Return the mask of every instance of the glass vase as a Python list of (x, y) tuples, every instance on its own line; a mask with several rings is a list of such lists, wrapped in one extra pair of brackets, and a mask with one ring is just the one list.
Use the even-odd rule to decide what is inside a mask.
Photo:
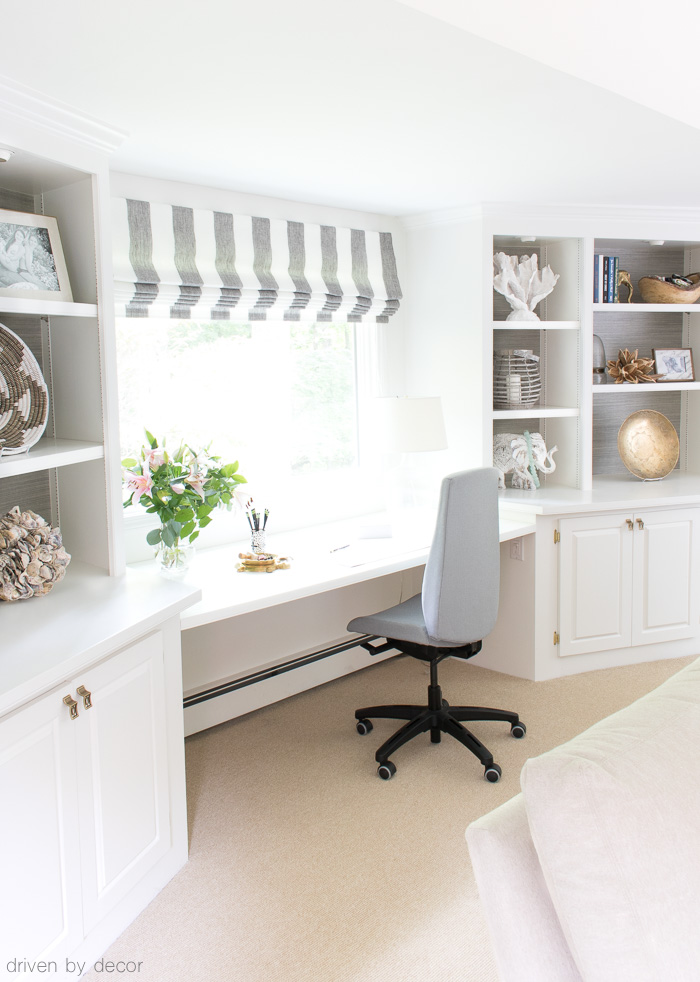
[(183, 574), (189, 567), (195, 552), (194, 545), (176, 540), (172, 546), (167, 546), (162, 542), (156, 553), (156, 562), (161, 573), (167, 576), (175, 576)]

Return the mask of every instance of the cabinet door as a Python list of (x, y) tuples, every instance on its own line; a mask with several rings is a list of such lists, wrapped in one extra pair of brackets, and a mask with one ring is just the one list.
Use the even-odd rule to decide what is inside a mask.
[(559, 615), (560, 655), (564, 656), (629, 646), (631, 642), (632, 553), (634, 536), (623, 515), (614, 514), (560, 520)]
[(66, 686), (0, 722), (0, 784), (3, 804), (0, 813), (0, 961), (4, 968), (13, 960), (61, 960), (82, 941), (82, 924), (75, 751), (80, 718), (72, 720), (61, 698), (70, 691)]
[(696, 633), (698, 622), (698, 606), (696, 585), (698, 542), (698, 509), (687, 508), (656, 512), (652, 511), (635, 515), (634, 582), (632, 620), (632, 644), (647, 644), (691, 637)]
[(83, 710), (81, 700), (81, 720), (86, 726), (79, 744), (79, 774), (78, 783), (82, 840), (84, 844), (83, 875), (84, 920), (86, 933), (122, 899), (171, 846), (166, 736), (163, 648), (162, 635), (156, 632), (75, 679), (76, 686), (83, 684), (90, 693), (91, 708)]

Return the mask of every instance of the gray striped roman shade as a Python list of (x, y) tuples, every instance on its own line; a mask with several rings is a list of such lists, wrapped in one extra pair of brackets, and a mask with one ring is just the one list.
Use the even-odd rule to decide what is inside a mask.
[(164, 317), (186, 319), (286, 320), (353, 321), (370, 320), (383, 323), (397, 310), (401, 298), (391, 234), (215, 212), (121, 198), (112, 199), (116, 313), (130, 317)]

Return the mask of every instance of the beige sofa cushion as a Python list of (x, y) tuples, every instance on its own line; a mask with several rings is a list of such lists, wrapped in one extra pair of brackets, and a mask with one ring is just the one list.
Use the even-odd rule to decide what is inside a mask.
[(560, 747), (526, 763), (521, 778), (529, 826), (549, 892), (574, 959), (585, 982), (658, 982), (663, 978), (679, 982), (698, 982), (700, 973), (700, 659), (649, 694)]
[(523, 796), (519, 794), (468, 826), (466, 834), (472, 864), (489, 930), (494, 943), (494, 952), (502, 982), (581, 982), (581, 977), (573, 962), (544, 880), (528, 826)]

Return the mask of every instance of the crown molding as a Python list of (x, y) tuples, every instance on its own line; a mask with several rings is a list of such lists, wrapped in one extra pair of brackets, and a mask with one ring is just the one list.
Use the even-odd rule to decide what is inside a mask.
[(398, 218), (403, 227), (408, 230), (457, 224), (478, 220), (503, 224), (504, 219), (508, 228), (512, 229), (516, 223), (521, 227), (534, 226), (550, 221), (576, 224), (583, 222), (599, 225), (618, 222), (628, 225), (639, 224), (641, 231), (653, 225), (695, 228), (696, 234), (700, 219), (700, 208), (696, 207), (653, 205), (616, 205), (573, 203), (482, 202), (453, 208), (407, 216)]
[(5, 76), (0, 76), (0, 116), (10, 116), (24, 123), (29, 122), (57, 135), (82, 144), (102, 153), (110, 154), (120, 145), (127, 136), (125, 132), (92, 117), (86, 115), (71, 106), (53, 99), (39, 91), (23, 85)]
[(472, 204), (452, 208), (399, 217), (398, 220), (405, 229), (416, 229), (434, 226), (441, 226), (458, 224), (483, 218), (483, 204)]

